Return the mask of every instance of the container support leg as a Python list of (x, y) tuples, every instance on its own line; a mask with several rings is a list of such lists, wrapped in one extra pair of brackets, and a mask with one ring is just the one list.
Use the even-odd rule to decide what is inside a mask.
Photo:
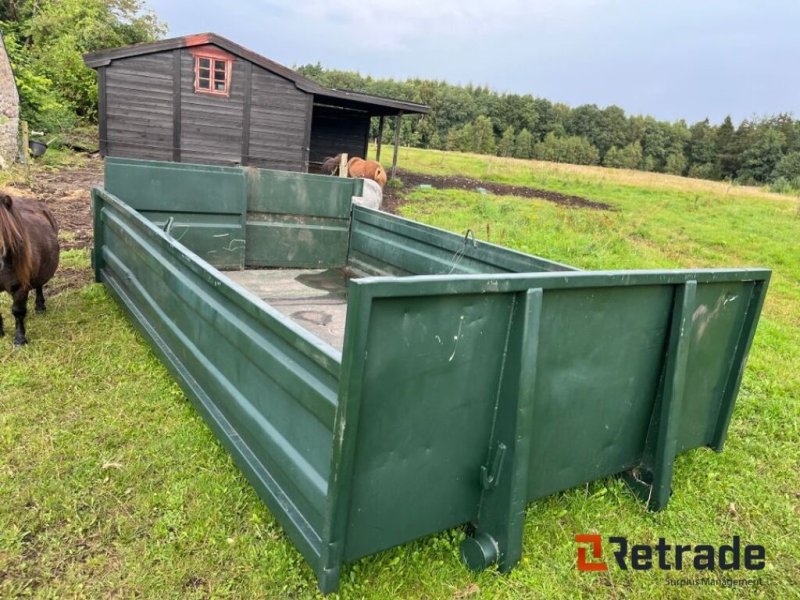
[(671, 327), (661, 388), (649, 429), (645, 450), (645, 455), (641, 465), (624, 474), (626, 480), (633, 489), (646, 503), (648, 509), (657, 511), (665, 507), (670, 497), (674, 462), (677, 451), (678, 428), (686, 390), (686, 372), (689, 346), (692, 333), (692, 316), (696, 306), (697, 281), (691, 280), (677, 288), (674, 304)]
[(92, 264), (95, 276), (95, 282), (100, 283), (102, 270), (105, 267), (103, 259), (103, 247), (105, 239), (104, 230), (104, 220), (102, 211), (104, 203), (103, 199), (98, 195), (96, 191), (92, 190), (91, 194), (93, 211), (93, 221), (94, 243), (92, 254)]
[(520, 349), (518, 363), (506, 366), (496, 410), (495, 425), (486, 464), (480, 469), (479, 478), (483, 490), (479, 507), (475, 533), (463, 542), (461, 550), (463, 560), (472, 570), (481, 570), (496, 562), (501, 572), (509, 571), (521, 556), (524, 519), (527, 496), (530, 455), (530, 441), (539, 336), (543, 293), (541, 289), (527, 290), (519, 309), (515, 310), (510, 329), (517, 339), (509, 339), (509, 345), (516, 344)]

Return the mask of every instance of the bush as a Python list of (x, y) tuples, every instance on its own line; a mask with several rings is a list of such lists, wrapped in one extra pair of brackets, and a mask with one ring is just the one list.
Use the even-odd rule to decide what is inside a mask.
[(675, 152), (668, 155), (665, 164), (665, 172), (674, 175), (683, 175), (686, 169), (687, 164), (687, 160), (682, 152)]
[(509, 126), (504, 132), (497, 149), (498, 156), (509, 157), (513, 156), (515, 148), (516, 138), (513, 127)]
[(386, 187), (390, 189), (400, 189), (404, 187), (404, 185), (401, 179), (397, 177), (387, 180)]
[(689, 177), (702, 179), (717, 180), (721, 177), (720, 167), (718, 164), (708, 163), (701, 163), (699, 164), (695, 164), (691, 166), (688, 172)]
[(532, 150), (533, 138), (531, 133), (527, 128), (523, 128), (516, 137), (515, 143), (514, 154), (516, 158), (530, 159), (532, 156)]
[(638, 140), (620, 149), (615, 146), (611, 147), (606, 154), (604, 161), (604, 165), (608, 167), (617, 168), (637, 169), (642, 161), (642, 148), (641, 144)]
[(784, 194), (800, 195), (800, 177), (796, 177), (790, 180), (790, 179), (783, 177), (778, 177), (769, 187), (770, 191), (777, 193)]
[(585, 138), (580, 136), (557, 137), (553, 132), (547, 134), (544, 140), (533, 146), (533, 158), (540, 160), (587, 165), (593, 165), (599, 162), (599, 150)]
[(788, 181), (794, 180), (800, 177), (800, 152), (795, 151), (787, 154), (780, 160), (771, 174), (771, 178), (777, 183), (777, 179), (784, 179)]

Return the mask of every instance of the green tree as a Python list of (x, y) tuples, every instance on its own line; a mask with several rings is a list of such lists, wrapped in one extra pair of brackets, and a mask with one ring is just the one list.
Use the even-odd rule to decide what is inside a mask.
[(796, 123), (791, 115), (783, 113), (765, 120), (763, 124), (780, 132), (784, 137), (784, 144), (781, 151), (786, 154), (798, 148), (800, 144), (800, 130), (796, 127)]
[(436, 103), (432, 105), (432, 112), (441, 131), (447, 131), (453, 127), (462, 127), (476, 117), (476, 108), (475, 101), (465, 88), (458, 86), (447, 86), (438, 94)]
[(668, 138), (667, 157), (672, 154), (681, 154), (688, 162), (687, 155), (690, 145), (691, 133), (685, 121), (681, 119), (673, 123), (668, 123)]
[(501, 139), (498, 145), (498, 156), (509, 157), (514, 155), (516, 136), (513, 128), (509, 125), (505, 130)]
[(146, 6), (142, 0), (20, 0), (7, 4), (2, 14), (5, 20), (1, 23), (11, 41), (9, 53), (20, 85), (22, 112), (36, 126), (51, 126), (46, 113), (72, 114), (86, 118), (95, 118), (97, 105), (95, 73), (83, 64), (82, 56), (85, 52), (155, 40), (163, 34), (166, 28)]
[(468, 123), (459, 130), (458, 141), (458, 148), (463, 152), (477, 152), (476, 138), (473, 123)]
[(774, 181), (780, 178), (783, 178), (790, 181), (800, 178), (800, 151), (794, 151), (783, 156), (777, 164), (771, 175), (770, 179)]
[(515, 132), (525, 128), (529, 129), (535, 125), (538, 117), (533, 97), (529, 95), (508, 94), (501, 97), (501, 100), (497, 107), (498, 112), (497, 119), (499, 129), (504, 131), (510, 126)]
[(495, 150), (495, 137), (492, 122), (488, 116), (480, 115), (475, 121), (473, 126), (474, 134), (474, 151), (483, 154), (494, 154)]
[(686, 171), (688, 162), (685, 156), (682, 152), (672, 152), (666, 157), (664, 172), (675, 175), (684, 175)]
[(765, 183), (771, 180), (772, 174), (783, 157), (782, 151), (785, 141), (784, 135), (778, 130), (765, 126), (757, 129), (753, 142), (747, 146), (742, 155), (742, 165), (737, 178), (745, 183)]
[(704, 178), (716, 179), (719, 178), (720, 170), (718, 148), (716, 137), (716, 131), (710, 126), (708, 118), (693, 125), (690, 129), (690, 136), (688, 152), (688, 156), (689, 164), (695, 169), (694, 173), (702, 173), (708, 176)]
[(543, 141), (533, 145), (533, 155), (536, 159), (554, 162), (565, 162), (575, 164), (593, 165), (599, 163), (599, 151), (586, 138), (579, 136), (558, 137), (552, 132), (547, 135)]
[(429, 140), (429, 147), (433, 149), (437, 149), (438, 150), (443, 149), (443, 146), (441, 138), (439, 135), (438, 131), (434, 131)]
[(536, 98), (533, 103), (537, 116), (535, 124), (529, 129), (535, 141), (543, 140), (547, 133), (558, 130), (563, 131), (563, 126), (560, 121), (561, 113), (549, 100), (542, 98)]
[(532, 150), (533, 136), (527, 128), (524, 128), (517, 134), (514, 149), (514, 157), (518, 158), (527, 159), (532, 158)]
[(419, 119), (414, 128), (415, 132), (418, 136), (420, 143), (423, 147), (434, 147), (431, 141), (434, 135), (438, 133), (438, 128), (434, 119), (429, 115)]
[(585, 139), (594, 146), (599, 147), (598, 144), (603, 137), (603, 112), (594, 104), (586, 104), (569, 110), (565, 123), (565, 129), (566, 135), (558, 137), (566, 138), (571, 137), (580, 137)]
[(642, 148), (641, 143), (637, 140), (627, 145), (623, 148), (613, 147), (606, 154), (603, 164), (606, 166), (615, 168), (638, 169), (642, 160)]
[(445, 144), (445, 149), (451, 151), (455, 151), (460, 150), (460, 129), (453, 127), (447, 133)]
[(34, 129), (44, 129), (50, 131), (61, 131), (70, 129), (74, 126), (78, 117), (50, 78), (40, 73), (33, 64), (33, 59), (30, 54), (24, 51), (15, 33), (11, 32), (4, 35), (5, 46), (14, 68), (14, 74), (20, 98), (20, 115), (22, 119), (28, 121)]
[(625, 115), (624, 110), (617, 106), (612, 105), (602, 110), (600, 114), (600, 129), (596, 134), (593, 143), (597, 146), (602, 158), (613, 146), (622, 147), (628, 144), (630, 137), (630, 128), (628, 120)]
[(613, 146), (607, 152), (605, 156), (602, 161), (603, 166), (614, 168), (623, 168), (620, 148)]
[(746, 149), (755, 143), (759, 130), (758, 123), (750, 120), (744, 120), (737, 127), (728, 149), (728, 155), (731, 161), (732, 170), (737, 180), (743, 180), (743, 174), (747, 177), (749, 176), (743, 173), (744, 163), (744, 154)]
[(735, 146), (736, 142), (736, 130), (730, 116), (726, 116), (723, 122), (717, 129), (715, 133), (715, 140), (716, 152), (719, 159), (720, 173), (720, 177), (726, 179), (734, 179), (739, 166), (739, 155)]
[(644, 158), (642, 163), (647, 171), (663, 171), (667, 155), (669, 151), (671, 139), (671, 134), (669, 125), (657, 121), (651, 117), (646, 117), (641, 140)]

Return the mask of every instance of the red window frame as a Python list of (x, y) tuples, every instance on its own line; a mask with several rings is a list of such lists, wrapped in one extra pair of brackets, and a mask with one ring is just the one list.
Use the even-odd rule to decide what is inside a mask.
[[(229, 58), (212, 52), (206, 53), (198, 53), (194, 55), (195, 60), (194, 71), (195, 75), (194, 82), (194, 92), (228, 97), (230, 93), (232, 66), (233, 61)], [(201, 69), (209, 71), (209, 77), (201, 77)], [(217, 83), (222, 83), (223, 89), (216, 89)], [(207, 61), (207, 66), (201, 66), (201, 61)], [(207, 87), (201, 86), (201, 82), (206, 82)], [(218, 73), (223, 76), (218, 78)]]

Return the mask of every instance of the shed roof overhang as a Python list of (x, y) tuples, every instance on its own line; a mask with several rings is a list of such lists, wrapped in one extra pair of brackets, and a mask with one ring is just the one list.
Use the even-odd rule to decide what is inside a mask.
[(294, 83), (298, 89), (314, 95), (314, 102), (364, 112), (372, 116), (386, 116), (404, 114), (427, 114), (431, 107), (421, 104), (355, 92), (326, 88), (287, 67), (281, 65), (227, 39), (214, 33), (204, 33), (185, 36), (88, 53), (83, 56), (84, 63), (91, 68), (98, 68), (109, 65), (114, 60), (177, 49), (211, 44), (253, 63)]

